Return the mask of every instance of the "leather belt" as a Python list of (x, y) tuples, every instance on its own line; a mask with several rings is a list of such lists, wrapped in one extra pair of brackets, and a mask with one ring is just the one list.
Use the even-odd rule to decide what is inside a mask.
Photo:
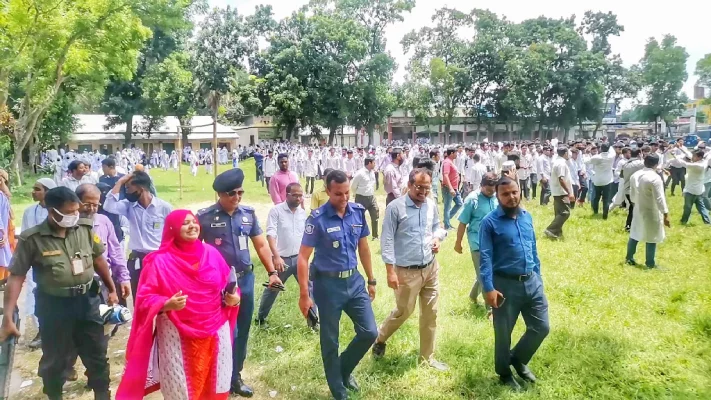
[[(242, 271), (236, 273), (237, 280), (238, 279), (239, 279), (252, 273), (254, 268), (252, 264), (248, 268)], [(232, 269), (233, 267), (236, 271), (236, 269), (233, 265)]]
[(42, 286), (38, 288), (46, 294), (54, 296), (63, 297), (75, 297), (85, 295), (89, 290), (93, 282), (93, 278), (92, 281), (88, 282), (88, 283), (71, 287), (46, 287)]
[(493, 275), (506, 279), (520, 281), (520, 282), (524, 282), (530, 279), (534, 274), (533, 272), (528, 272), (530, 273), (522, 275), (514, 274), (508, 274), (494, 271)]
[(342, 279), (352, 277), (356, 272), (358, 268), (354, 268), (346, 271), (340, 271), (336, 272), (330, 271), (322, 271), (314, 270), (313, 273), (315, 277), (319, 277), (338, 278)]
[(420, 269), (424, 269), (428, 267), (434, 262), (434, 257), (429, 263), (421, 265), (400, 266), (398, 265), (399, 268), (410, 269), (418, 270)]

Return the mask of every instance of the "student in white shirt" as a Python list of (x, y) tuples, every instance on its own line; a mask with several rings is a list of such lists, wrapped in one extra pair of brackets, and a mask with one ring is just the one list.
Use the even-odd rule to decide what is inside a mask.
[(273, 157), (273, 150), (269, 150), (267, 157), (264, 158), (263, 163), (263, 167), (264, 175), (266, 183), (267, 191), (269, 191), (271, 177), (275, 174), (278, 169), (277, 159)]
[(318, 160), (314, 157), (313, 150), (309, 149), (307, 158), (303, 160), (303, 172), (306, 178), (306, 183), (305, 194), (308, 193), (309, 195), (313, 194), (315, 179), (317, 172), (318, 164)]
[(617, 156), (616, 152), (610, 147), (609, 143), (601, 143), (601, 153), (594, 156), (590, 159), (594, 174), (593, 173), (592, 182), (595, 187), (594, 197), (591, 203), (593, 214), (598, 215), (601, 197), (603, 205), (602, 207), (603, 215), (603, 219), (607, 219), (612, 195), (611, 191), (613, 179), (613, 165), (614, 161)]
[(563, 234), (563, 226), (570, 216), (571, 203), (575, 201), (575, 195), (573, 189), (571, 172), (568, 166), (569, 153), (567, 146), (559, 146), (557, 150), (557, 157), (555, 157), (551, 169), (550, 190), (554, 200), (554, 209), (555, 217), (544, 233), (548, 238), (559, 239)]
[(704, 224), (711, 224), (709, 216), (709, 211), (706, 207), (703, 196), (705, 189), (704, 181), (706, 170), (708, 166), (708, 161), (704, 159), (705, 155), (703, 150), (696, 150), (692, 153), (687, 150), (683, 146), (678, 148), (692, 161), (687, 163), (681, 156), (677, 156), (680, 165), (684, 167), (686, 171), (686, 184), (683, 190), (684, 200), (684, 206), (681, 224), (687, 224), (691, 214), (692, 207), (695, 206), (702, 218)]
[(369, 212), (371, 219), (371, 224), (372, 240), (378, 239), (378, 228), (379, 210), (377, 202), (374, 196), (376, 183), (374, 170), (375, 166), (375, 162), (373, 158), (367, 157), (364, 162), (364, 167), (356, 172), (351, 182), (351, 190), (354, 194), (355, 198), (355, 202), (363, 206)]

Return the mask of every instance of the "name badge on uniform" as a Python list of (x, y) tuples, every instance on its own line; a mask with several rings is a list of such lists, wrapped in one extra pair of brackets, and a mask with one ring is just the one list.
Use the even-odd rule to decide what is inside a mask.
[(242, 235), (238, 237), (239, 246), (239, 250), (242, 251), (247, 250), (247, 236), (243, 235)]
[(226, 227), (226, 222), (221, 222), (223, 223), (213, 223), (210, 225), (212, 229), (213, 228), (222, 228)]
[(61, 255), (62, 254), (61, 250), (54, 250), (52, 251), (48, 251), (42, 252), (42, 256), (46, 257), (53, 256)]
[(341, 229), (338, 225), (337, 227), (327, 228), (327, 233), (336, 232), (342, 231), (341, 230)]
[(83, 262), (82, 259), (78, 258), (79, 259), (74, 259), (72, 262), (72, 271), (73, 275), (77, 276), (83, 274), (84, 270)]

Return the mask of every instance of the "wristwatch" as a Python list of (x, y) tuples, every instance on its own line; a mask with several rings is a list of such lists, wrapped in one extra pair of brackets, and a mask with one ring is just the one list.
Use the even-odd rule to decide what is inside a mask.
[(371, 280), (368, 280), (367, 283), (369, 286), (376, 286), (377, 284), (377, 280), (375, 279)]
[(274, 270), (269, 272), (268, 271), (268, 276), (273, 276), (278, 275), (278, 271)]

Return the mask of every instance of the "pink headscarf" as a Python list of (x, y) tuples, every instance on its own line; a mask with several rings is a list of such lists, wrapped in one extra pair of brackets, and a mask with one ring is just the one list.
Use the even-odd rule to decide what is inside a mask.
[(228, 283), (230, 269), (218, 251), (214, 247), (204, 245), (199, 240), (187, 241), (180, 237), (180, 229), (188, 215), (193, 215), (189, 210), (176, 210), (169, 214), (165, 224), (160, 248), (145, 258), (135, 299), (134, 314), (131, 331), (127, 347), (127, 363), (124, 375), (118, 389), (116, 399), (134, 400), (143, 398), (150, 356), (154, 340), (153, 321), (168, 300), (179, 291), (188, 296), (184, 310), (167, 312), (168, 317), (178, 330), (181, 336), (192, 338), (204, 338), (213, 336), (228, 320), (233, 331), (239, 307), (222, 307), (222, 291)]

